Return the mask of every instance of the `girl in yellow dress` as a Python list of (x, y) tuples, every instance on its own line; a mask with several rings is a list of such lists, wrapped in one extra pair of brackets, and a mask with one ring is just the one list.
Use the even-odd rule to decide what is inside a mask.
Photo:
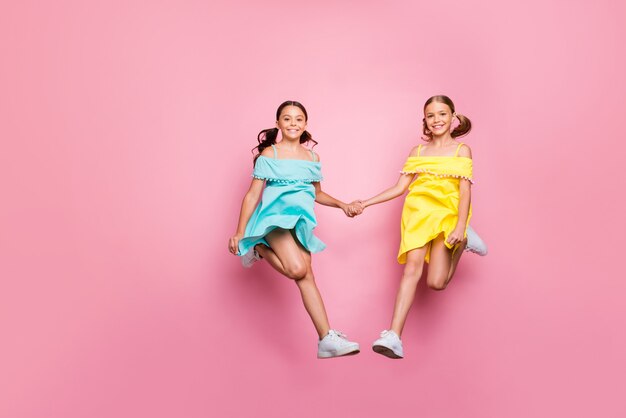
[[(448, 96), (439, 95), (429, 98), (424, 105), (423, 130), (427, 144), (415, 146), (411, 151), (396, 185), (367, 200), (362, 201), (363, 208), (393, 199), (409, 191), (404, 204), (401, 223), (401, 239), (398, 261), (405, 266), (396, 299), (390, 330), (384, 330), (373, 345), (373, 350), (390, 358), (403, 358), (403, 348), (400, 338), (425, 262), (429, 263), (427, 282), (429, 287), (436, 290), (444, 290), (452, 278), (467, 242), (466, 231), (471, 214), (472, 157), (470, 147), (456, 140), (470, 131), (471, 123), (468, 118), (455, 112), (455, 106)], [(454, 119), (460, 123), (452, 130)]]

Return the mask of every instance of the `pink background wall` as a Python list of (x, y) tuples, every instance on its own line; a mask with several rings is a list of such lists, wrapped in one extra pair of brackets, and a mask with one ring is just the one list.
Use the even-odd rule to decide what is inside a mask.
[[(625, 417), (623, 393), (626, 351), (623, 260), (624, 190), (625, 5), (617, 1), (359, 1), (280, 2), (276, 1), (87, 1), (4, 2), (0, 9), (0, 191), (0, 299), (0, 417), (317, 417), (321, 416), (456, 417)], [(250, 151), (259, 130), (272, 126), (276, 106), (285, 99), (302, 100), (310, 114), (309, 128), (319, 143), (327, 191), (342, 199), (364, 198), (393, 183), (411, 146), (417, 143), (423, 101), (438, 92), (448, 94), (476, 126), (468, 138), (475, 159), (474, 226), (491, 246), (489, 257), (467, 256), (447, 292), (434, 293), (421, 284), (404, 335), (406, 360), (390, 361), (370, 351), (370, 343), (388, 323), (401, 267), (395, 261), (401, 200), (368, 209), (362, 217), (350, 220), (337, 210), (318, 206), (319, 236), (330, 246), (313, 260), (332, 324), (362, 344), (363, 352), (355, 357), (323, 361), (316, 360), (316, 337), (293, 284), (262, 264), (245, 271), (227, 249), (252, 167)]]

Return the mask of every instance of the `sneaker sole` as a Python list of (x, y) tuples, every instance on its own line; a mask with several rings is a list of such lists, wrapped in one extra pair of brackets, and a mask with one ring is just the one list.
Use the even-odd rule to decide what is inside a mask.
[(398, 355), (391, 349), (385, 346), (379, 345), (374, 345), (372, 348), (374, 352), (375, 352), (392, 359), (401, 359), (404, 357)]
[(318, 359), (324, 359), (338, 357), (348, 356), (355, 355), (359, 353), (360, 353), (360, 349), (357, 345), (357, 347), (347, 348), (338, 351), (334, 353), (318, 353), (317, 356)]
[(467, 247), (463, 250), (466, 252), (470, 252), (476, 254), (480, 256), (485, 256), (488, 254), (488, 250), (486, 249), (481, 249), (465, 246)]

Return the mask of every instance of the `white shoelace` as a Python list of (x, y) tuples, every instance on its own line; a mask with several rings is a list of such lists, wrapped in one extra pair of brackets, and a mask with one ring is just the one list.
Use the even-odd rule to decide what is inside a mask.
[(394, 339), (394, 340), (396, 339), (400, 341), (401, 341), (400, 336), (396, 334), (393, 330), (383, 330), (380, 335), (381, 338), (390, 337)]
[(330, 330), (329, 332), (329, 336), (334, 337), (343, 338), (341, 339), (347, 340), (347, 335), (346, 335), (339, 331), (335, 330)]

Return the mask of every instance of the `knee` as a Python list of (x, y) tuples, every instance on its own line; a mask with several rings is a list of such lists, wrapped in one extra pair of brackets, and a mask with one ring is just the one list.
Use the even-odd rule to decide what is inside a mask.
[(307, 273), (307, 270), (306, 265), (302, 264), (297, 264), (293, 265), (290, 265), (285, 267), (285, 275), (289, 278), (293, 280), (300, 280), (306, 277)]
[(420, 278), (422, 274), (422, 267), (420, 266), (407, 265), (404, 270), (403, 275), (403, 279), (405, 280), (414, 281), (418, 281)]
[(428, 286), (433, 290), (440, 291), (444, 290), (447, 286), (447, 281), (445, 277), (438, 277), (430, 279), (427, 282)]
[(443, 283), (429, 283), (430, 290), (431, 289), (437, 291), (444, 291), (447, 286), (447, 284)]

